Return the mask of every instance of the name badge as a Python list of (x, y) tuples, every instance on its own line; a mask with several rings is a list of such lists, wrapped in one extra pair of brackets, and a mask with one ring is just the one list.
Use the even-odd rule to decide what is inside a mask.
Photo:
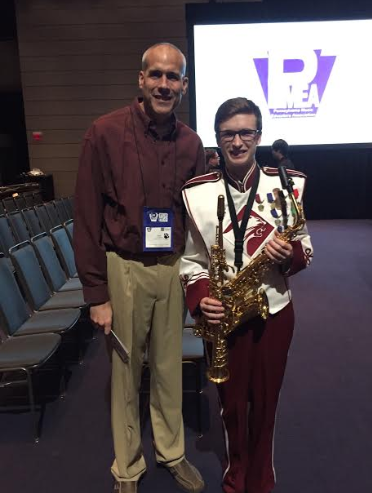
[(173, 251), (173, 228), (174, 214), (171, 209), (163, 209), (144, 207), (143, 212), (143, 251)]

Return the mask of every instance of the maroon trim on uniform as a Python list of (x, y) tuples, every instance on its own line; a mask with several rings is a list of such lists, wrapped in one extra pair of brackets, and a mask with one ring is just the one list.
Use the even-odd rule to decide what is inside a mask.
[(207, 257), (210, 258), (210, 253), (208, 247), (205, 242), (204, 239), (204, 238), (199, 229), (193, 217), (188, 198), (187, 193), (184, 191), (182, 192), (183, 196), (185, 205), (189, 214), (189, 217), (194, 225), (196, 230), (197, 230), (203, 242), (204, 247), (207, 254)]
[[(276, 168), (264, 166), (264, 167), (261, 168), (262, 170), (265, 174), (270, 176), (275, 175), (279, 175), (279, 173), (278, 168)], [(287, 171), (288, 175), (296, 177), (307, 178), (307, 175), (299, 171), (290, 169), (287, 169)]]
[(210, 182), (214, 182), (219, 181), (221, 177), (221, 173), (219, 172), (213, 172), (207, 174), (196, 177), (189, 180), (183, 185), (182, 189), (184, 189), (194, 185)]
[(291, 264), (289, 270), (285, 274), (286, 277), (289, 277), (304, 269), (307, 265), (301, 242), (298, 240), (296, 241), (291, 241), (290, 243), (293, 248), (293, 256)]
[(186, 304), (190, 312), (191, 316), (197, 315), (198, 313), (199, 305), (202, 298), (209, 296), (209, 279), (204, 277), (191, 284), (188, 284), (186, 292)]
[(253, 180), (256, 172), (259, 171), (259, 168), (256, 162), (255, 162), (248, 171), (245, 176), (242, 182), (240, 181), (236, 181), (229, 173), (227, 167), (226, 170), (226, 174), (228, 179), (228, 183), (234, 187), (236, 189), (241, 192), (245, 192), (251, 188), (253, 184)]

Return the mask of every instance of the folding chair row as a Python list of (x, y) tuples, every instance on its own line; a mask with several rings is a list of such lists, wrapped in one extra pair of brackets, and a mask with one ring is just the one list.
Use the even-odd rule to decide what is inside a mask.
[(61, 335), (73, 328), (79, 319), (80, 315), (80, 309), (68, 306), (64, 309), (55, 309), (46, 311), (32, 312), (23, 297), (21, 291), (13, 273), (6, 262), (4, 257), (0, 257), (0, 311), (2, 324), (8, 337), (16, 337), (25, 335), (38, 334), (53, 332)]
[(11, 247), (18, 242), (14, 236), (8, 217), (3, 214), (0, 218), (0, 250), (5, 256), (9, 256), (8, 252)]
[[(42, 204), (27, 207), (25, 202), (24, 207), (7, 207), (5, 210), (4, 207), (0, 208), (0, 215), (6, 214), (9, 216), (16, 214), (26, 213), (31, 216), (31, 210), (34, 210), (38, 218), (39, 227), (34, 231), (30, 231), (31, 235), (38, 234), (43, 231), (48, 232), (51, 228), (64, 223), (72, 219), (72, 211), (69, 199), (56, 199), (56, 200)], [(23, 232), (18, 238), (21, 242), (26, 239)], [(13, 198), (11, 197), (5, 200), (10, 200), (14, 203)], [(29, 225), (26, 220), (27, 226), (30, 230)], [(20, 198), (24, 201), (23, 197)]]
[(3, 210), (2, 213), (5, 212), (9, 213), (38, 205), (43, 203), (41, 192), (33, 192), (29, 191), (31, 192), (26, 192), (22, 194), (18, 194), (14, 196), (4, 198), (2, 201), (2, 206)]
[(65, 209), (61, 200), (55, 200), (57, 201), (48, 202), (42, 205), (35, 206), (34, 210), (38, 217), (39, 221), (44, 229), (44, 231), (49, 232), (51, 228), (63, 224), (71, 218)]
[[(22, 383), (27, 384), (29, 397), (29, 405), (34, 419), (35, 441), (39, 441), (39, 434), (41, 423), (41, 417), (37, 420), (32, 376), (34, 372), (45, 366), (56, 352), (62, 341), (61, 337), (71, 331), (76, 325), (79, 320), (81, 312), (76, 308), (32, 312), (29, 308), (23, 297), (17, 282), (4, 257), (0, 257), (0, 315), (1, 327), (5, 335), (1, 341), (0, 350), (0, 373), (6, 373), (6, 379), (2, 380), (5, 386)], [(26, 374), (26, 380), (20, 382), (17, 376), (20, 370)]]
[(41, 233), (30, 240), (35, 249), (36, 254), (50, 288), (55, 292), (71, 291), (82, 290), (82, 284), (78, 278), (67, 278), (66, 274), (62, 268), (51, 239), (46, 233)]
[(28, 240), (33, 236), (40, 233), (44, 230), (34, 209), (30, 208), (31, 209), (26, 209), (20, 212), (18, 211), (13, 212), (6, 215), (0, 216), (0, 250), (8, 257), (8, 252), (11, 247), (20, 242)]
[[(0, 374), (7, 377), (0, 379), (0, 388), (15, 386), (19, 387), (20, 384), (26, 385), (28, 390), (29, 408), (33, 418), (34, 436), (34, 442), (39, 443), (42, 413), (38, 419), (36, 412), (36, 407), (33, 380), (33, 374), (42, 368), (44, 368), (54, 355), (61, 344), (61, 336), (55, 333), (47, 333), (43, 334), (38, 334), (16, 338), (12, 337), (5, 340), (0, 344)], [(21, 372), (25, 374), (25, 379), (20, 380), (18, 375)]]
[[(56, 215), (52, 222), (51, 215), (46, 206), (42, 205), (35, 208), (30, 208), (10, 213), (6, 215), (0, 216), (0, 248), (6, 256), (9, 249), (16, 244), (23, 241), (29, 240), (34, 236), (43, 232), (48, 232), (53, 228), (61, 224)], [(65, 226), (69, 237), (72, 243), (73, 220), (69, 219), (63, 223)]]
[(59, 308), (69, 308), (73, 307), (80, 308), (86, 307), (83, 297), (82, 289), (75, 287), (75, 291), (59, 291), (53, 292), (49, 286), (45, 278), (34, 249), (30, 243), (26, 241), (12, 247), (9, 252), (17, 274), (28, 301), (33, 310), (41, 311)]

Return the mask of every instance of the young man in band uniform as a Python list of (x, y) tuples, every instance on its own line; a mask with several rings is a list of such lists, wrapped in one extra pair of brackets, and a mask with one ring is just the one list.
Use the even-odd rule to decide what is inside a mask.
[[(227, 264), (235, 268), (235, 274), (229, 269), (227, 278), (235, 277), (240, 260), (234, 251), (236, 226), (244, 224), (244, 211), (248, 221), (241, 232), (244, 239), (241, 262), (244, 269), (263, 249), (273, 264), (263, 277), (261, 286), (268, 298), (269, 315), (266, 321), (258, 316), (242, 323), (228, 337), (228, 348), (230, 379), (218, 385), (226, 442), (227, 459), (222, 484), (224, 493), (270, 493), (274, 486), (275, 478), (272, 460), (274, 430), (276, 410), (294, 327), (294, 313), (287, 278), (309, 265), (312, 255), (312, 248), (306, 226), (301, 229), (293, 241), (285, 242), (278, 236), (278, 232), (294, 222), (289, 199), (284, 191), (285, 207), (281, 198), (281, 183), (277, 169), (258, 166), (255, 158), (256, 148), (260, 142), (262, 130), (261, 110), (252, 102), (244, 98), (234, 98), (223, 103), (218, 110), (215, 119), (216, 138), (224, 159), (222, 170), (192, 179), (184, 186), (183, 195), (189, 218), (185, 253), (181, 262), (181, 276), (186, 292), (186, 301), (191, 314), (197, 319), (202, 314), (211, 326), (217, 325), (224, 315), (224, 305), (209, 295), (210, 246), (215, 243), (217, 200), (219, 195), (224, 195), (226, 209), (222, 227)], [(302, 200), (306, 176), (293, 170), (290, 174), (294, 182), (294, 192), (300, 202)]]
[(168, 43), (160, 43), (149, 48), (143, 56), (139, 80), (142, 96), (128, 106), (103, 116), (94, 122), (85, 135), (81, 156), (76, 189), (74, 229), (74, 242), (78, 272), (83, 284), (85, 300), (91, 304), (90, 315), (93, 322), (108, 334), (112, 327), (129, 352), (129, 363), (123, 363), (114, 351), (112, 359), (112, 426), (115, 454), (112, 471), (116, 481), (115, 491), (121, 493), (137, 492), (138, 481), (146, 469), (141, 440), (139, 413), (139, 391), (143, 361), (146, 350), (151, 373), (150, 390), (150, 408), (156, 460), (168, 469), (181, 487), (190, 492), (202, 492), (204, 484), (199, 472), (185, 458), (182, 412), (182, 357), (183, 295), (179, 280), (179, 260), (184, 248), (184, 211), (180, 189), (188, 179), (205, 172), (204, 150), (200, 138), (188, 127), (176, 119), (174, 112), (187, 90), (186, 61), (179, 49)]

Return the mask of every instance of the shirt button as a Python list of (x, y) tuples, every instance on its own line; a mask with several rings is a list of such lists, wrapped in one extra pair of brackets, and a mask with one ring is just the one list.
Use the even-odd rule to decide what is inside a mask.
[(163, 166), (165, 165), (165, 161), (163, 159), (161, 162), (162, 167)]
[(163, 182), (162, 186), (165, 190), (166, 186)]

